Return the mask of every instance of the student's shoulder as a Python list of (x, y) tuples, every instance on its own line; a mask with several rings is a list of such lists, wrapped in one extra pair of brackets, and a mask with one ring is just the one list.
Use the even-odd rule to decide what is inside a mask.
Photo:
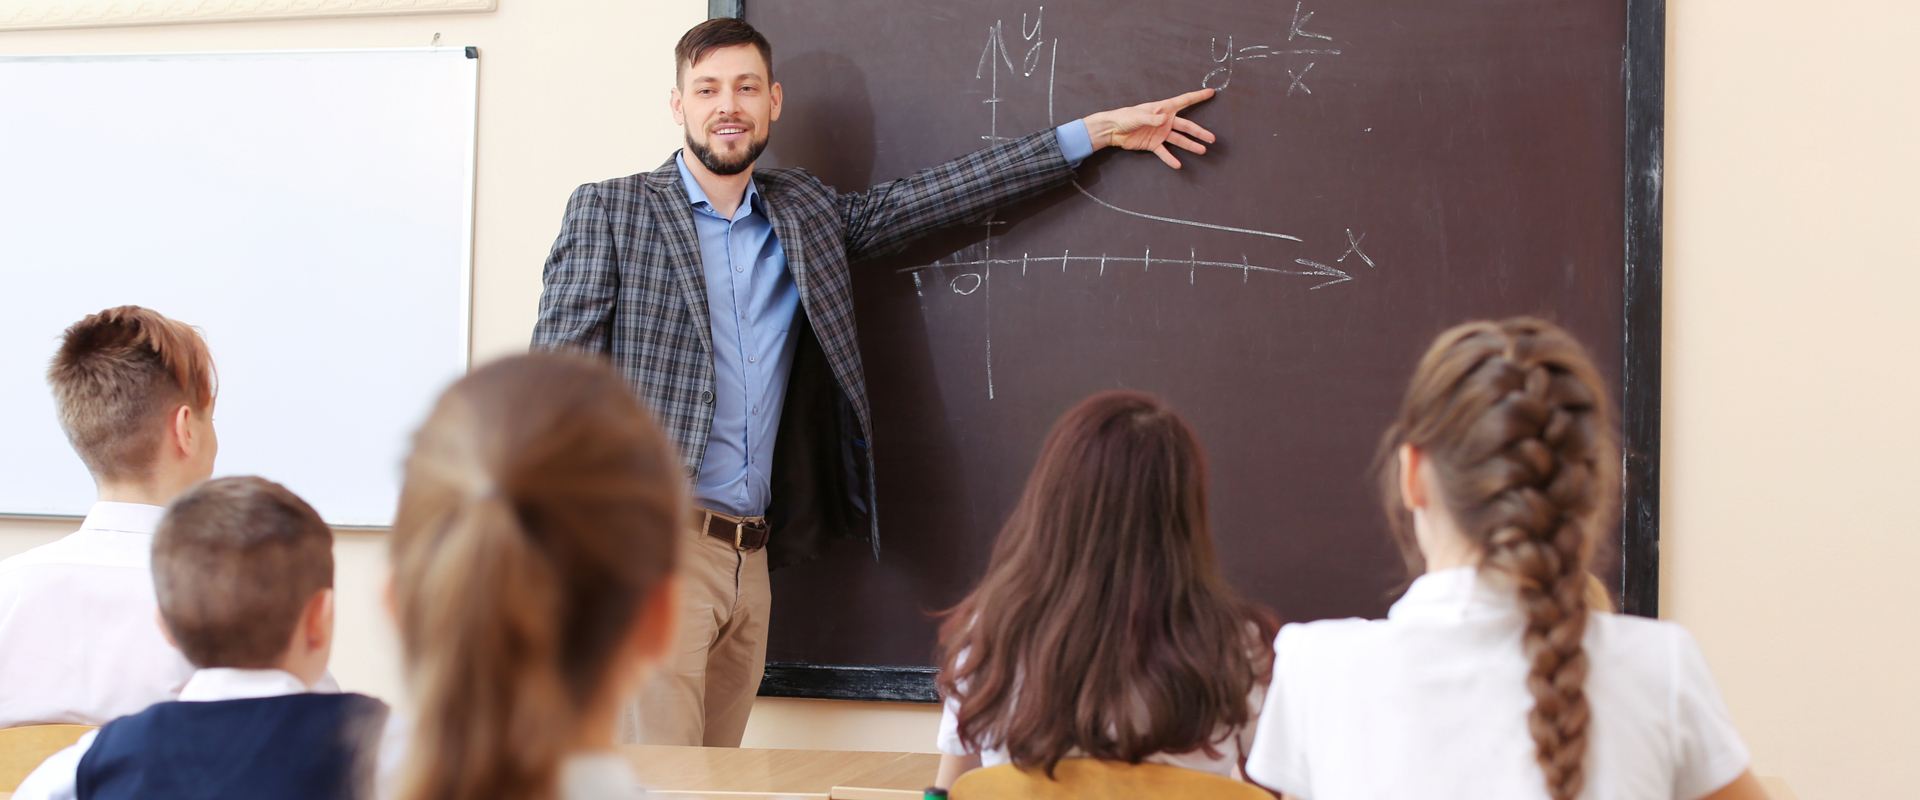
[(1700, 651), (1690, 632), (1676, 622), (1621, 614), (1593, 612), (1584, 641), (1589, 657), (1599, 669), (1640, 674), (1645, 678), (1669, 677), (1680, 660), (1693, 657)]
[(106, 547), (90, 539), (86, 531), (77, 531), (54, 541), (32, 548), (0, 561), (0, 582), (19, 578), (52, 568), (75, 567), (123, 568), (144, 572), (149, 568), (138, 552), (122, 552), (126, 548)]
[(1282, 626), (1274, 644), (1277, 668), (1289, 671), (1316, 665), (1322, 666), (1366, 658), (1366, 653), (1374, 649), (1390, 634), (1385, 621), (1356, 618), (1344, 618), (1292, 623)]

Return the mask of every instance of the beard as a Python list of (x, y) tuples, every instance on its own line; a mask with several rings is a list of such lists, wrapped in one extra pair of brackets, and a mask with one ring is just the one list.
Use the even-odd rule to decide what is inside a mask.
[(745, 152), (730, 158), (717, 153), (703, 143), (695, 141), (688, 130), (685, 138), (688, 151), (693, 153), (708, 171), (720, 176), (731, 176), (747, 170), (764, 151), (770, 140), (770, 134), (756, 141), (751, 142)]

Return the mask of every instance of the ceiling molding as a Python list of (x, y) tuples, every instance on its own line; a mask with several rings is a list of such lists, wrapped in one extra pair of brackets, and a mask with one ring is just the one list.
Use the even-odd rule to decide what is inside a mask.
[(496, 10), (498, 0), (0, 0), (0, 30), (14, 30), (296, 19), (380, 15), (487, 12)]

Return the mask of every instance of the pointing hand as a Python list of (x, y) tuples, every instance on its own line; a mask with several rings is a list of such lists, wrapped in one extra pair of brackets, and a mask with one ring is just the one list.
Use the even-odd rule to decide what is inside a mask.
[(1214, 96), (1214, 89), (1202, 89), (1164, 100), (1093, 114), (1084, 119), (1094, 150), (1110, 145), (1130, 150), (1145, 150), (1153, 152), (1170, 167), (1179, 169), (1182, 165), (1165, 146), (1170, 144), (1196, 154), (1205, 154), (1206, 144), (1215, 142), (1215, 136), (1192, 121), (1179, 116), (1180, 111)]

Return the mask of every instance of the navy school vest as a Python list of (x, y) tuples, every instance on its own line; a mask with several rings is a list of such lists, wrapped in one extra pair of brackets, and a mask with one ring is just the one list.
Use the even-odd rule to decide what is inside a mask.
[(361, 694), (306, 694), (209, 702), (163, 702), (103, 726), (77, 767), (77, 800), (142, 800), (272, 798), (290, 800), (344, 800), (371, 797), (374, 758), (388, 711), (386, 704)]

